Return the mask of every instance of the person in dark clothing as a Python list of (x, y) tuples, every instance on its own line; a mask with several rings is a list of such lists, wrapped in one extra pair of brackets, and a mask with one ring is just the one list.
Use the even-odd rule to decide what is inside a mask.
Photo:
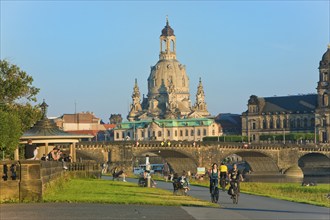
[(27, 144), (25, 146), (25, 159), (30, 160), (35, 160), (38, 152), (37, 151), (37, 146), (34, 144), (33, 144), (31, 139), (29, 139)]

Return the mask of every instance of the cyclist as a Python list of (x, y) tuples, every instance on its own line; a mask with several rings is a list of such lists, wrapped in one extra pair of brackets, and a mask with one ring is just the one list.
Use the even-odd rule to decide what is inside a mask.
[[(218, 171), (218, 165), (215, 163), (213, 163), (211, 169), (210, 174), (209, 172), (210, 182), (210, 193), (212, 194), (213, 186), (218, 187), (218, 182), (220, 175)], [(212, 195), (210, 196), (212, 197)], [(216, 200), (215, 202), (217, 202)]]
[(238, 170), (237, 165), (238, 164), (233, 164), (233, 169), (229, 171), (228, 178), (229, 176), (230, 186), (229, 192), (230, 196), (233, 188), (234, 188), (234, 184), (237, 183), (237, 189), (239, 193), (240, 191), (240, 181), (243, 181), (243, 178), (241, 172)]
[[(222, 162), (220, 166), (220, 182), (221, 186), (223, 189), (223, 191), (226, 185), (226, 180), (226, 179), (228, 175), (228, 169), (224, 162)], [(223, 182), (224, 180), (225, 182)]]

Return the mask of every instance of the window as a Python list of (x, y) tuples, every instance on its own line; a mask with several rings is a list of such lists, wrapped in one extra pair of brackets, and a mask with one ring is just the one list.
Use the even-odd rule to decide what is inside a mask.
[(276, 121), (276, 128), (280, 128), (280, 120), (279, 117)]
[(269, 128), (272, 129), (274, 128), (273, 118), (271, 118), (270, 121)]
[(180, 130), (180, 137), (184, 136), (183, 135), (183, 130)]
[(177, 137), (177, 130), (175, 130), (175, 137)]
[(161, 137), (162, 136), (162, 132), (160, 131), (158, 131), (158, 137)]
[(155, 131), (152, 132), (154, 138), (155, 137), (156, 137)]
[(301, 124), (301, 120), (298, 118), (296, 122), (297, 124), (297, 128), (301, 128), (302, 127)]
[(200, 136), (201, 134), (201, 132), (199, 128), (197, 131), (197, 136)]
[(328, 73), (326, 72), (324, 73), (323, 74), (323, 80), (321, 81), (328, 81)]
[(295, 121), (296, 120), (292, 119), (290, 121), (290, 126), (291, 128), (295, 128), (296, 126), (295, 125)]
[(119, 139), (119, 132), (116, 132), (116, 139)]
[(307, 118), (304, 118), (303, 125), (304, 128), (307, 128), (308, 126), (308, 122)]
[(144, 138), (145, 134), (145, 132), (143, 131), (141, 131), (141, 138)]
[(206, 136), (207, 134), (207, 133), (206, 129), (203, 129), (203, 135)]
[(167, 136), (170, 137), (170, 130), (167, 130)]
[(285, 119), (283, 119), (283, 128), (287, 128), (287, 120)]
[(212, 134), (214, 137), (215, 133), (215, 130), (212, 130)]
[(324, 93), (322, 97), (322, 105), (324, 106), (328, 106), (329, 104), (329, 99), (328, 94)]
[(267, 124), (266, 119), (263, 119), (263, 129), (266, 129), (267, 128)]
[(194, 136), (194, 130), (192, 129), (191, 131), (191, 135), (189, 136)]
[(122, 139), (126, 138), (125, 137), (125, 132), (123, 130), (122, 135)]
[(188, 136), (189, 135), (188, 130), (187, 128), (185, 131), (185, 136)]
[(252, 124), (252, 129), (256, 129), (256, 123), (254, 121)]

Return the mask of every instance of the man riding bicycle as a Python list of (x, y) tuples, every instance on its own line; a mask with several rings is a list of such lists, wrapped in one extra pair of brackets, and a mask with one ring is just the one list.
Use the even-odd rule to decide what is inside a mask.
[(228, 169), (224, 162), (222, 162), (220, 166), (220, 184), (224, 192), (225, 188), (225, 187), (227, 183), (226, 184), (226, 179), (228, 175)]
[(237, 185), (238, 192), (240, 192), (240, 181), (243, 181), (243, 178), (241, 172), (238, 170), (237, 165), (238, 164), (233, 164), (233, 169), (229, 171), (228, 178), (229, 176), (230, 186), (229, 193), (231, 196), (231, 192), (235, 185), (236, 183)]

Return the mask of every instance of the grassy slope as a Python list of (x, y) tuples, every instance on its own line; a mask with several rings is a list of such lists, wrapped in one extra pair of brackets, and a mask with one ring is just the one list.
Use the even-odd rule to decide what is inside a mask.
[(159, 205), (182, 206), (199, 206), (218, 207), (210, 202), (200, 200), (190, 197), (189, 199), (185, 196), (176, 196), (171, 192), (155, 188), (147, 188), (139, 187), (135, 184), (131, 183), (116, 181), (110, 181), (98, 179), (67, 179), (48, 186), (43, 200), (46, 202), (79, 202), (102, 203), (125, 204), (142, 204)]

